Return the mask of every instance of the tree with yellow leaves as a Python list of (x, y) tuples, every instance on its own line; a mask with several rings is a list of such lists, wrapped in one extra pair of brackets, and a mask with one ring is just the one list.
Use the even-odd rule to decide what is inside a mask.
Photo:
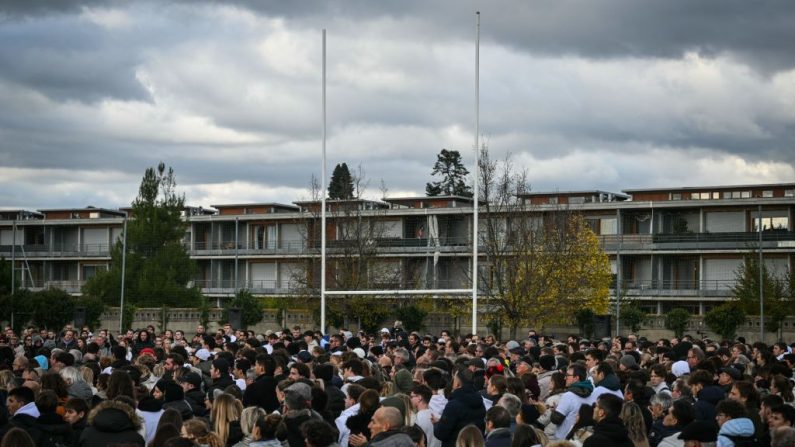
[(611, 273), (608, 257), (599, 245), (597, 238), (580, 215), (564, 208), (534, 209), (523, 204), (521, 199), (528, 191), (525, 172), (514, 172), (509, 158), (498, 163), (490, 160), (487, 148), (481, 150), (480, 185), (485, 211), (479, 238), (485, 260), (479, 272), (483, 290), (488, 294), (488, 305), (491, 310), (499, 313), (510, 330), (511, 338), (515, 338), (518, 328), (528, 326), (540, 329), (550, 324), (570, 322), (577, 310), (586, 307), (599, 314), (607, 310)]

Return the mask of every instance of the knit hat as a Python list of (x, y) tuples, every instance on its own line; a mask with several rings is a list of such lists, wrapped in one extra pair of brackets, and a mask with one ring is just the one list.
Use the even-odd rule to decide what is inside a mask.
[(407, 370), (402, 368), (397, 371), (395, 375), (394, 381), (397, 388), (400, 392), (408, 394), (414, 386), (413, 379), (411, 373)]
[(539, 359), (539, 363), (542, 368), (547, 371), (551, 371), (555, 369), (556, 360), (554, 356), (550, 355), (542, 355)]
[(626, 354), (621, 357), (619, 363), (628, 369), (634, 369), (638, 367), (637, 363), (634, 357), (630, 355)]

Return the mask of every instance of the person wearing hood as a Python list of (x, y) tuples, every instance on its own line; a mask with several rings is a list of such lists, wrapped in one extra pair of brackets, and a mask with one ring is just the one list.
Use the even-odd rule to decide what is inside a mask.
[(37, 423), (40, 413), (35, 403), (35, 396), (32, 389), (25, 387), (18, 387), (9, 391), (6, 403), (8, 413), (10, 417), (7, 423), (0, 427), (0, 440), (11, 428), (19, 428), (25, 430), (33, 439), (36, 445), (40, 445), (42, 440), (44, 439)]
[(624, 397), (620, 387), (620, 381), (610, 364), (606, 362), (603, 362), (598, 364), (595, 368), (593, 379), (594, 379), (594, 390), (591, 399), (594, 400), (603, 394), (612, 394), (622, 399)]
[(92, 410), (88, 419), (89, 426), (85, 428), (76, 447), (102, 447), (120, 444), (130, 444), (145, 447), (145, 440), (138, 432), (141, 423), (134, 410), (131, 406), (117, 401), (109, 400), (101, 403)]
[(722, 388), (713, 384), (713, 377), (710, 372), (703, 370), (699, 370), (690, 375), (688, 382), (693, 394), (696, 398), (696, 402), (694, 407), (696, 420), (714, 422), (716, 414), (716, 405), (726, 397)]
[(485, 427), (484, 419), (486, 412), (482, 397), (475, 389), (473, 383), (473, 373), (467, 369), (458, 369), (454, 375), (452, 387), (448, 402), (443, 411), (441, 417), (434, 426), (434, 436), (442, 442), (442, 447), (455, 447), (458, 434), (466, 425), (473, 424), (483, 433)]
[(36, 399), (36, 406), (40, 413), (37, 423), (42, 435), (42, 439), (47, 441), (50, 445), (65, 445), (71, 440), (72, 434), (72, 430), (71, 425), (62, 418), (56, 411), (59, 405), (59, 400), (57, 395), (52, 390), (43, 390)]
[(152, 394), (155, 398), (162, 402), (162, 406), (163, 410), (170, 408), (177, 410), (183, 418), (183, 421), (192, 418), (194, 414), (192, 408), (185, 400), (183, 388), (177, 383), (170, 380), (162, 379), (158, 381), (153, 389)]
[(593, 409), (593, 418), (595, 422), (593, 434), (584, 441), (583, 447), (600, 447), (604, 446), (619, 447), (634, 447), (634, 444), (628, 435), (627, 429), (619, 417), (623, 403), (619, 397), (611, 394), (603, 394), (596, 400), (596, 404)]
[[(161, 417), (163, 413), (162, 398), (158, 398), (152, 395), (144, 395), (138, 402), (135, 412), (138, 417), (142, 420), (145, 428), (144, 433), (146, 443), (149, 444), (154, 438)], [(152, 394), (157, 392), (155, 387), (153, 389)]]
[(731, 399), (720, 401), (716, 407), (716, 420), (720, 428), (719, 429), (717, 443), (718, 447), (734, 447), (735, 444), (742, 445), (756, 442), (755, 433), (755, 428), (753, 422), (748, 416), (747, 410), (744, 405)]
[(551, 422), (558, 425), (554, 435), (554, 439), (559, 440), (565, 440), (567, 435), (575, 423), (581, 404), (590, 405), (593, 401), (591, 396), (593, 391), (593, 386), (587, 377), (587, 372), (584, 366), (577, 364), (571, 364), (567, 370), (566, 379), (567, 391), (561, 396), (556, 409), (552, 413), (551, 418)]

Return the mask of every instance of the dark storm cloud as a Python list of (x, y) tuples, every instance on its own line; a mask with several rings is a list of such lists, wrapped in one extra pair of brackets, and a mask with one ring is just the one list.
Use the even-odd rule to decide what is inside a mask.
[(119, 41), (114, 35), (95, 25), (74, 20), (71, 16), (54, 15), (33, 20), (7, 21), (0, 26), (0, 68), (0, 78), (37, 91), (55, 100), (75, 100), (91, 102), (110, 97), (125, 100), (145, 100), (150, 97), (135, 76), (135, 69), (140, 61), (135, 48)]
[(354, 20), (378, 17), (419, 20), (422, 32), (433, 40), (450, 38), (471, 39), (473, 35), (473, 11), (479, 9), (482, 13), (482, 38), (527, 51), (549, 54), (573, 54), (587, 58), (646, 57), (677, 58), (691, 50), (707, 56), (725, 52), (733, 53), (764, 72), (786, 69), (795, 66), (795, 50), (792, 45), (795, 40), (795, 2), (784, 0), (753, 2), (738, 0), (673, 0), (659, 1), (613, 0), (587, 1), (569, 0), (522, 2), (503, 0), (483, 2), (469, 0), (378, 2), (363, 0), (336, 2), (315, 0), (298, 2), (267, 1), (263, 2), (238, 1), (237, 5), (254, 10), (262, 14), (309, 20), (321, 27), (336, 20)]

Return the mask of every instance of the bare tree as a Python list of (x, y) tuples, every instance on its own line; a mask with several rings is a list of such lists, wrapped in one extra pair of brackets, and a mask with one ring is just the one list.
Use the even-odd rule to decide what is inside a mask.
[(480, 193), (483, 209), (479, 234), (480, 251), (485, 259), (478, 273), (480, 282), (487, 295), (487, 305), (492, 306), (493, 314), (502, 317), (510, 328), (512, 338), (520, 326), (531, 325), (540, 328), (547, 324), (570, 320), (578, 308), (587, 306), (603, 312), (606, 306), (610, 275), (609, 262), (596, 237), (579, 214), (564, 208), (542, 210), (526, 204), (525, 198), (529, 190), (526, 171), (516, 171), (509, 156), (498, 163), (490, 158), (488, 150), (485, 145), (481, 150), (479, 173)]

